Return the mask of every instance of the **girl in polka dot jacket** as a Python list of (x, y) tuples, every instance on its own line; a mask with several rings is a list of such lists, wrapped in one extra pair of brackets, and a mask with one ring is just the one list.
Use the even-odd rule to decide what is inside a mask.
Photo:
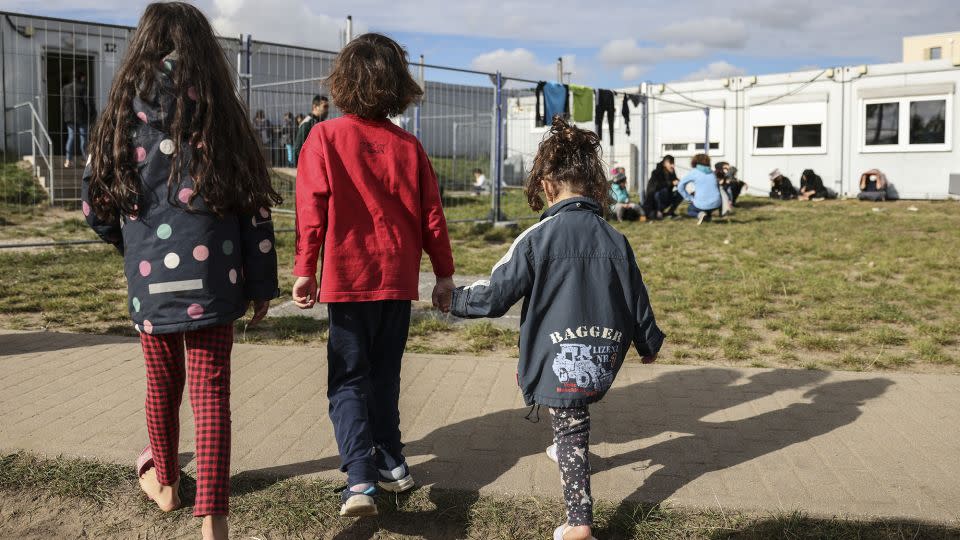
[(147, 368), (146, 411), (149, 443), (136, 463), (142, 489), (165, 512), (179, 507), (178, 414), (187, 373), (196, 428), (197, 486), (194, 514), (203, 517), (203, 538), (226, 538), (229, 488), (230, 424), (230, 359), (234, 323), (253, 303), (252, 325), (265, 317), (271, 299), (278, 295), (277, 266), (270, 207), (281, 200), (270, 184), (267, 169), (255, 134), (239, 98), (224, 54), (205, 16), (190, 4), (173, 2), (149, 5), (131, 39), (127, 54), (117, 73), (103, 115), (94, 134), (82, 189), (82, 210), (93, 230), (122, 253), (128, 286), (128, 309), (140, 335)]

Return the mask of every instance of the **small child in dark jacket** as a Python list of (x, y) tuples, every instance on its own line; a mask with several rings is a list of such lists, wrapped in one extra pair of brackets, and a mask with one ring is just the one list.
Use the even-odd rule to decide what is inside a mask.
[[(299, 156), (296, 192), (297, 236), (293, 300), (300, 308), (312, 308), (317, 301), (327, 303), (330, 324), (328, 343), (328, 407), (341, 457), (341, 470), (347, 473), (348, 488), (341, 493), (341, 516), (364, 516), (378, 513), (373, 496), (377, 486), (391, 492), (407, 491), (415, 485), (402, 453), (399, 408), (401, 362), (409, 329), (412, 301), (419, 298), (419, 269), (423, 252), (428, 252), (437, 281), (433, 294), (434, 305), (448, 311), (453, 285), (454, 266), (436, 175), (418, 139), (389, 121), (388, 116), (400, 114), (423, 93), (409, 73), (405, 50), (393, 40), (378, 34), (365, 34), (351, 41), (340, 53), (327, 81), (334, 102), (345, 116), (317, 124), (311, 131)], [(317, 282), (318, 258), (322, 258), (321, 281)]]
[(454, 291), (451, 312), (460, 317), (500, 317), (517, 301), (523, 298), (518, 379), (526, 404), (550, 406), (555, 443), (546, 453), (559, 463), (568, 520), (554, 532), (554, 539), (577, 540), (592, 538), (592, 503), (588, 463), (590, 423), (588, 405), (601, 399), (611, 386), (632, 343), (646, 363), (654, 362), (665, 337), (657, 325), (629, 240), (603, 219), (608, 193), (599, 152), (601, 143), (595, 133), (577, 128), (556, 117), (549, 137), (541, 144), (525, 190), (530, 207), (541, 211), (545, 195), (548, 207), (537, 224), (523, 232), (495, 266), (489, 279)]
[(231, 434), (230, 405), (230, 364), (234, 321), (243, 316), (252, 301), (255, 310), (250, 325), (265, 317), (271, 299), (278, 295), (277, 263), (270, 207), (282, 200), (273, 189), (254, 131), (236, 91), (232, 70), (208, 21), (195, 6), (179, 2), (149, 4), (130, 40), (127, 54), (114, 79), (106, 108), (93, 136), (90, 160), (82, 180), (82, 211), (91, 227), (123, 254), (130, 314), (140, 335), (147, 372), (146, 412), (149, 442), (136, 463), (141, 488), (164, 512), (179, 507), (179, 412), (186, 375), (196, 427), (197, 487), (194, 515), (203, 518), (203, 538), (227, 538)]

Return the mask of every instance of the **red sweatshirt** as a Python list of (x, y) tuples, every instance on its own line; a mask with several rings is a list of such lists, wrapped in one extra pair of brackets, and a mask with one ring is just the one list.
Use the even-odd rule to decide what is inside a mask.
[(299, 157), (296, 185), (296, 248), (294, 276), (316, 275), (318, 256), (323, 256), (319, 301), (323, 303), (390, 300), (418, 300), (420, 262), (424, 250), (429, 254), (436, 277), (450, 277), (455, 273), (446, 223), (440, 199), (438, 182), (429, 159), (416, 138), (387, 120), (375, 121), (349, 115), (317, 124), (310, 132)]

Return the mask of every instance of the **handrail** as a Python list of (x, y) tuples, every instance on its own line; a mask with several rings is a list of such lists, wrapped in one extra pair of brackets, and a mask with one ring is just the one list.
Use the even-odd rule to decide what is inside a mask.
[[(50, 203), (53, 204), (55, 196), (54, 192), (55, 188), (53, 158), (53, 143), (48, 131), (32, 102), (27, 101), (14, 105), (11, 110), (15, 110), (26, 107), (29, 108), (31, 116), (31, 142), (34, 161), (34, 166), (36, 169), (36, 175), (39, 176), (40, 169), (40, 165), (37, 155), (38, 148), (48, 170)], [(45, 151), (41, 146), (44, 139), (47, 145)], [(43, 139), (39, 139), (37, 134), (42, 135)]]

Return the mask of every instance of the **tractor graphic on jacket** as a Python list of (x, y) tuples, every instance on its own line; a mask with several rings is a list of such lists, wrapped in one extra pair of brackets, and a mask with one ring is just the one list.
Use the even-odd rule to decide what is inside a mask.
[(590, 345), (572, 344), (560, 344), (561, 350), (556, 356), (553, 363), (553, 371), (561, 383), (574, 382), (578, 388), (601, 390), (609, 386), (612, 372), (594, 361)]

